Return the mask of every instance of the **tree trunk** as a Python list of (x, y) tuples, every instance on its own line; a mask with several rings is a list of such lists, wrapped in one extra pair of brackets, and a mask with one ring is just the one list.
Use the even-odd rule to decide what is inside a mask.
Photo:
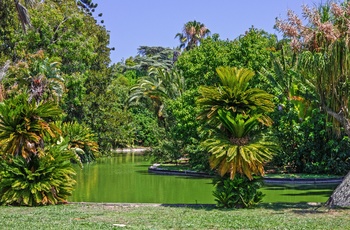
[(331, 208), (336, 206), (343, 207), (350, 207), (350, 171), (344, 178), (341, 184), (339, 184), (325, 204), (327, 206)]
[[(350, 207), (350, 170), (344, 178), (341, 184), (339, 184), (327, 201), (325, 205), (331, 208), (335, 206), (344, 207)], [(343, 111), (336, 113), (325, 106), (321, 106), (328, 114), (332, 116), (339, 122), (340, 122), (346, 134), (350, 137), (350, 120), (346, 118), (343, 112)]]

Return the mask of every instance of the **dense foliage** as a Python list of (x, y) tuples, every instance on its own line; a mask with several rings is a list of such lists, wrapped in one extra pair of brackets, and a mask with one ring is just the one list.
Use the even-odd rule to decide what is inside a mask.
[(261, 181), (257, 180), (250, 180), (244, 176), (236, 176), (234, 180), (233, 180), (228, 177), (219, 177), (214, 180), (215, 188), (213, 195), (217, 204), (218, 208), (250, 208), (260, 203), (265, 195), (262, 192), (258, 190), (262, 185)]
[[(180, 41), (180, 47), (175, 49), (156, 46), (140, 46), (137, 55), (110, 66), (109, 32), (92, 16), (98, 5), (91, 0), (43, 1), (15, 1), (5, 0), (0, 2), (0, 139), (1, 147), (0, 200), (4, 204), (33, 205), (55, 204), (64, 201), (71, 192), (74, 184), (73, 173), (70, 161), (87, 162), (116, 148), (143, 146), (151, 147), (151, 156), (155, 162), (177, 162), (181, 159), (187, 161), (194, 170), (218, 172), (223, 178), (217, 187), (215, 195), (224, 207), (247, 207), (260, 200), (261, 194), (254, 192), (255, 187), (246, 180), (258, 175), (263, 175), (266, 162), (278, 170), (311, 173), (332, 173), (343, 175), (349, 169), (350, 126), (348, 110), (349, 104), (349, 60), (348, 3), (324, 5), (314, 10), (304, 7), (304, 14), (310, 24), (306, 25), (291, 11), (287, 20), (276, 19), (276, 28), (286, 36), (279, 42), (276, 36), (253, 27), (233, 40), (221, 40), (218, 34), (210, 35), (210, 30), (202, 22), (188, 21), (176, 36)], [(243, 185), (248, 197), (232, 196), (233, 187)], [(281, 147), (276, 154), (276, 144)], [(231, 180), (225, 180), (228, 173)]]

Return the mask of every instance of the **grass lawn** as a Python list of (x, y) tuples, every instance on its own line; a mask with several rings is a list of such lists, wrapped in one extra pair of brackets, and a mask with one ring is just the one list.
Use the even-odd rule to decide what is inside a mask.
[(323, 208), (315, 209), (319, 206), (308, 204), (280, 204), (265, 204), (253, 209), (225, 210), (221, 210), (211, 206), (197, 206), (177, 207), (173, 205), (139, 204), (71, 204), (31, 208), (27, 207), (0, 207), (0, 217), (1, 229), (112, 229), (221, 229), (334, 229), (350, 229), (350, 209), (341, 209), (329, 210)]

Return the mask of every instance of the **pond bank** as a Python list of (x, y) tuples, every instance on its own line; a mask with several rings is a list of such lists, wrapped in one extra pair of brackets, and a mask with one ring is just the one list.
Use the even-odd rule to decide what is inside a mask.
[[(339, 184), (343, 181), (343, 177), (328, 178), (270, 178), (266, 176), (265, 178), (264, 176), (264, 183), (269, 184)], [(207, 173), (191, 171), (189, 170), (180, 171), (176, 170), (172, 170), (164, 169), (157, 166), (161, 166), (158, 164), (154, 164), (148, 168), (148, 172), (157, 174), (168, 175), (188, 176), (195, 177), (205, 177), (209, 178), (214, 177)]]

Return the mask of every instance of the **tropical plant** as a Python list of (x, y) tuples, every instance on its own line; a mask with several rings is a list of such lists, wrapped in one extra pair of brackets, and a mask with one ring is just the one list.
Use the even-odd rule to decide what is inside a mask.
[(249, 116), (241, 114), (235, 114), (230, 111), (226, 111), (220, 108), (217, 115), (224, 128), (218, 128), (214, 134), (214, 137), (206, 139), (202, 144), (211, 153), (210, 162), (211, 168), (217, 168), (220, 175), (223, 176), (229, 173), (232, 180), (234, 178), (237, 172), (246, 176), (251, 180), (253, 179), (253, 174), (258, 175), (264, 175), (264, 166), (265, 162), (271, 159), (277, 148), (276, 144), (260, 134), (257, 134), (259, 123), (259, 114), (253, 116)]
[(215, 178), (214, 182), (215, 186), (215, 191), (212, 193), (219, 208), (249, 208), (261, 202), (264, 195), (261, 191), (257, 190), (263, 185), (259, 180), (254, 180), (252, 181), (243, 176), (237, 176), (233, 180), (228, 177), (221, 177)]
[(274, 110), (273, 95), (269, 94), (263, 90), (249, 87), (249, 82), (254, 75), (252, 71), (245, 69), (241, 69), (226, 67), (217, 68), (217, 71), (222, 84), (216, 87), (211, 86), (205, 87), (200, 87), (199, 91), (202, 95), (196, 100), (201, 107), (199, 118), (204, 121), (209, 125), (212, 125), (207, 133), (209, 136), (202, 144), (211, 154), (210, 163), (212, 168), (217, 168), (220, 175), (230, 174), (230, 178), (233, 180), (237, 172), (246, 176), (251, 180), (253, 179), (253, 174), (260, 175), (264, 175), (264, 163), (271, 158), (276, 150), (276, 144), (268, 139), (260, 133), (262, 129), (261, 123), (268, 126), (272, 124), (272, 120), (266, 113)]
[(55, 126), (53, 122), (60, 116), (62, 112), (56, 105), (51, 102), (42, 102), (38, 104), (34, 101), (29, 102), (29, 96), (25, 94), (21, 94), (16, 97), (6, 100), (0, 104), (0, 136), (1, 150), (2, 154), (17, 156), (19, 155), (29, 161), (30, 161), (33, 156), (43, 156), (44, 140), (45, 137), (49, 137), (53, 138), (58, 136), (61, 133), (57, 126)]
[(66, 203), (69, 196), (71, 196), (74, 186), (76, 182), (74, 178), (75, 174), (75, 171), (71, 163), (72, 158), (79, 163), (79, 159), (73, 151), (67, 150), (67, 145), (62, 143), (63, 144), (46, 147), (44, 156), (40, 158), (35, 158), (35, 162), (29, 162), (21, 156), (12, 156), (5, 160), (0, 161), (0, 203), (4, 205), (14, 205), (37, 206), (53, 204)]
[(180, 48), (184, 48), (188, 50), (195, 48), (199, 44), (201, 39), (209, 35), (210, 31), (204, 24), (194, 20), (195, 21), (190, 21), (188, 22), (184, 25), (182, 33), (177, 33), (175, 37), (176, 38), (178, 37), (180, 41)]
[(148, 76), (143, 78), (139, 80), (137, 84), (130, 89), (130, 93), (128, 103), (131, 104), (135, 101), (139, 101), (140, 99), (145, 98), (150, 99), (154, 104), (155, 112), (157, 116), (159, 123), (165, 126), (165, 115), (163, 110), (164, 108), (165, 100), (170, 99), (174, 99), (179, 96), (184, 92), (185, 88), (185, 84), (184, 79), (178, 71), (174, 70), (169, 70), (158, 68), (151, 68)]
[(257, 88), (252, 88), (249, 83), (254, 75), (253, 71), (243, 68), (239, 69), (234, 67), (217, 67), (217, 73), (220, 79), (220, 85), (216, 86), (203, 86), (198, 89), (201, 95), (198, 99), (198, 102), (201, 107), (201, 112), (198, 118), (207, 121), (217, 123), (217, 119), (216, 118), (219, 110), (222, 109), (228, 110), (234, 113), (238, 113), (250, 115), (251, 114), (263, 114), (257, 118), (262, 124), (271, 125), (272, 121), (266, 114), (268, 112), (272, 112), (275, 106), (272, 101), (273, 95), (269, 94), (265, 91)]
[(43, 100), (51, 100), (59, 102), (65, 91), (64, 80), (61, 75), (60, 68), (60, 63), (56, 61), (48, 59), (49, 58), (45, 57), (44, 51), (40, 50), (34, 54), (28, 55), (27, 62), (19, 62), (11, 68), (4, 80), (4, 84), (7, 91), (8, 96), (10, 97), (19, 93), (20, 92), (28, 92), (31, 100), (36, 100), (37, 103)]
[(348, 2), (342, 4), (333, 3), (322, 5), (318, 8), (311, 9), (306, 6), (303, 7), (303, 12), (309, 23), (303, 26), (301, 19), (291, 11), (288, 12), (288, 18), (285, 22), (280, 19), (276, 20), (276, 27), (287, 37), (291, 38), (291, 45), (294, 51), (300, 54), (300, 63), (299, 67), (308, 82), (312, 83), (313, 89), (317, 96), (318, 103), (327, 114), (334, 119), (333, 131), (339, 136), (341, 135), (340, 124), (344, 129), (345, 133), (350, 137), (350, 123), (348, 110), (349, 104), (350, 81), (349, 77), (349, 54), (350, 50), (349, 45), (348, 21), (350, 15), (347, 9), (350, 3)]
[(98, 145), (95, 139), (96, 139), (94, 135), (90, 129), (86, 125), (80, 124), (77, 122), (64, 122), (66, 123), (56, 122), (57, 126), (61, 128), (62, 132), (62, 137), (68, 144), (67, 149), (74, 151), (79, 155), (81, 163), (83, 163), (94, 161), (98, 152)]

